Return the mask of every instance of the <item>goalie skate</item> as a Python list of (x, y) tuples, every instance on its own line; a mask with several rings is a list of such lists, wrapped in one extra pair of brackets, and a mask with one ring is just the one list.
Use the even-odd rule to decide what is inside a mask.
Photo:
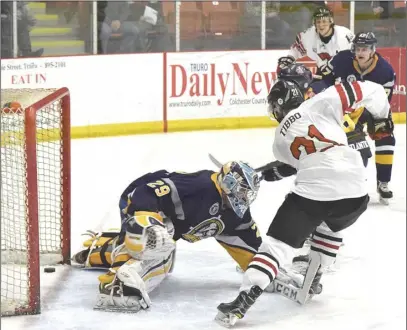
[(113, 285), (113, 289), (111, 289), (111, 285), (100, 286), (100, 293), (98, 297), (98, 300), (94, 307), (94, 310), (104, 311), (109, 312), (132, 313), (136, 313), (143, 309), (147, 309), (149, 306), (142, 297), (134, 296), (135, 295), (129, 296), (124, 295), (124, 288), (121, 282)]
[(106, 296), (104, 297), (100, 296), (98, 301), (95, 305), (93, 309), (95, 310), (109, 312), (127, 313), (130, 314), (139, 312), (142, 308), (140, 304), (135, 304), (132, 306), (123, 306), (115, 305), (110, 301), (110, 297)]

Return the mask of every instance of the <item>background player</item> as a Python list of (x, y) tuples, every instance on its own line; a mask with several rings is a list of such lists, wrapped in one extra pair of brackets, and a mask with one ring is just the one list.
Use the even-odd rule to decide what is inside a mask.
[(326, 7), (320, 7), (313, 13), (313, 26), (303, 32), (299, 33), (287, 56), (279, 58), (277, 72), (284, 67), (293, 63), (298, 59), (307, 56), (316, 62), (318, 75), (324, 69), (330, 59), (341, 50), (350, 49), (351, 47), (351, 42), (354, 36), (352, 32), (346, 27), (335, 25), (332, 12)]
[[(352, 114), (345, 114), (343, 120), (343, 128), (347, 135), (348, 139), (348, 145), (352, 148), (360, 152), (362, 159), (366, 168), (368, 164), (368, 159), (372, 157), (372, 154), (370, 146), (366, 139), (366, 134), (364, 130), (364, 126), (361, 121), (354, 120), (350, 117), (357, 118), (363, 110), (363, 108), (355, 110)], [(315, 79), (310, 85), (308, 89), (305, 92), (304, 98), (308, 99), (325, 90), (325, 89), (331, 85), (323, 80)]]
[(371, 130), (380, 129), (382, 120), (387, 118), (390, 106), (383, 87), (373, 82), (361, 82), (345, 83), (334, 86), (306, 101), (301, 91), (295, 83), (280, 80), (274, 85), (268, 97), (269, 112), (280, 124), (276, 130), (273, 151), (276, 159), (298, 170), (294, 186), (277, 212), (257, 253), (246, 270), (238, 296), (233, 302), (219, 304), (216, 320), (223, 325), (230, 326), (241, 318), (276, 277), (281, 266), (291, 263), (295, 249), (301, 248), (306, 238), (315, 230), (311, 243), (310, 262), (299, 296), (304, 297), (302, 302), (306, 302), (308, 295), (312, 295), (319, 282), (324, 270), (334, 262), (342, 240), (342, 231), (353, 224), (366, 209), (369, 199), (366, 185), (365, 170), (359, 153), (346, 145), (347, 139), (341, 125), (343, 113), (364, 105), (376, 120)]
[[(329, 86), (335, 84), (335, 82), (372, 81), (382, 85), (386, 92), (390, 104), (392, 98), (396, 77), (395, 73), (392, 67), (380, 54), (376, 52), (377, 39), (372, 32), (358, 32), (353, 41), (351, 50), (342, 51), (330, 60), (322, 73), (324, 78), (324, 82)], [(380, 197), (380, 201), (384, 204), (388, 204), (388, 199), (392, 198), (393, 194), (388, 185), (391, 179), (395, 141), (393, 130), (394, 126), (390, 111), (387, 123), (388, 131), (370, 136), (375, 142), (375, 155), (377, 175), (377, 190)], [(356, 132), (360, 131), (363, 126), (370, 118), (369, 113), (361, 109), (350, 115), (355, 124)]]
[(93, 235), (90, 239), (84, 242), (85, 249), (74, 256), (74, 261), (89, 268), (105, 268), (110, 269), (106, 274), (99, 276), (99, 299), (94, 309), (112, 311), (135, 312), (149, 307), (151, 303), (148, 293), (158, 286), (171, 270), (173, 266), (175, 253), (175, 241), (182, 239), (192, 243), (212, 236), (221, 244), (241, 268), (245, 270), (261, 243), (261, 238), (249, 210), (249, 205), (255, 200), (259, 187), (259, 175), (246, 163), (238, 161), (225, 164), (219, 172), (204, 170), (193, 173), (169, 173), (164, 170), (147, 174), (133, 181), (124, 191), (120, 200), (120, 212), (122, 220), (121, 233), (107, 232)]

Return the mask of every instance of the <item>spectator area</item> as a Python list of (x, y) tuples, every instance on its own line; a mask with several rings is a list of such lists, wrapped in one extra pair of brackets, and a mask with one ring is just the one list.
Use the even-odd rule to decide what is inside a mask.
[[(196, 50), (261, 49), (261, 2), (249, 1), (182, 1), (180, 5), (180, 47), (181, 51)], [(87, 54), (92, 52), (93, 47), (92, 38), (92, 3), (88, 1), (45, 1), (43, 2), (31, 2), (28, 6), (37, 20), (37, 25), (30, 31), (33, 48), (45, 48), (44, 55)], [(266, 14), (269, 15), (269, 8), (275, 4), (279, 8), (274, 12), (291, 30), (283, 36), (277, 28), (282, 24), (276, 23), (273, 27), (266, 15), (266, 49), (288, 48), (296, 33), (311, 25), (312, 6), (316, 6), (325, 4), (333, 11), (336, 24), (350, 27), (349, 16), (350, 3), (346, 1), (280, 1), (266, 4)], [(379, 39), (379, 45), (383, 47), (406, 46), (406, 6), (406, 1), (384, 2), (376, 2), (386, 7), (384, 13), (379, 15), (374, 13), (371, 1), (355, 1), (355, 31), (368, 30), (373, 31)], [(148, 51), (175, 51), (176, 13), (175, 1), (163, 0), (159, 3), (162, 22), (161, 28), (149, 32), (149, 37), (151, 42), (162, 46), (149, 47)], [(103, 20), (103, 12), (100, 8), (105, 8), (109, 1), (98, 1), (98, 10), (97, 16), (98, 28)], [(300, 6), (308, 6), (309, 13), (304, 16), (298, 15)], [(164, 34), (170, 35), (172, 41), (165, 44), (159, 38)], [(136, 1), (133, 7), (144, 5), (148, 5), (149, 1)], [(8, 41), (12, 36), (3, 36), (2, 44)], [(282, 36), (282, 42), (277, 40), (278, 36)]]

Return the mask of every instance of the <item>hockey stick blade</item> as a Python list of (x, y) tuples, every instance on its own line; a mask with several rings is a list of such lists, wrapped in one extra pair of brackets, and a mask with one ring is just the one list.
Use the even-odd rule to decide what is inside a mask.
[(300, 290), (300, 288), (297, 288), (290, 284), (284, 282), (277, 279), (276, 278), (273, 282), (274, 287), (272, 292), (274, 293), (274, 292), (279, 294), (295, 302), (300, 303), (297, 298)]
[(223, 164), (218, 161), (213, 155), (209, 153), (208, 155), (210, 160), (211, 160), (214, 165), (220, 168), (222, 168)]
[[(273, 282), (272, 290), (265, 289), (269, 292), (274, 292), (279, 294), (289, 299), (302, 305), (304, 305), (307, 301), (313, 297), (313, 294), (310, 294), (310, 289), (313, 281), (320, 266), (320, 257), (317, 253), (312, 257), (310, 262), (304, 279), (300, 288), (290, 283), (281, 280), (276, 278)], [(288, 278), (292, 277), (288, 275)]]

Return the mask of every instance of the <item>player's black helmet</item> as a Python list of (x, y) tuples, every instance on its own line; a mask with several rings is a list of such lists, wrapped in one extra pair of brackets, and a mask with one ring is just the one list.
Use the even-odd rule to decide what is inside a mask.
[(287, 114), (292, 110), (297, 108), (304, 102), (304, 98), (303, 93), (298, 86), (298, 85), (290, 81), (280, 80), (272, 87), (268, 96), (268, 112), (270, 117), (276, 119), (280, 123)]
[(355, 35), (355, 36), (352, 41), (352, 45), (351, 49), (354, 53), (356, 48), (358, 46), (366, 47), (370, 47), (374, 51), (376, 50), (377, 40), (374, 33), (372, 32), (360, 32)]
[(318, 7), (314, 12), (312, 18), (313, 23), (314, 25), (316, 24), (316, 20), (321, 18), (328, 17), (330, 20), (331, 24), (334, 24), (333, 15), (332, 11), (329, 8), (325, 7)]
[(278, 74), (278, 79), (287, 81), (291, 81), (295, 82), (303, 93), (307, 90), (313, 79), (312, 73), (304, 64), (295, 63), (281, 69)]

